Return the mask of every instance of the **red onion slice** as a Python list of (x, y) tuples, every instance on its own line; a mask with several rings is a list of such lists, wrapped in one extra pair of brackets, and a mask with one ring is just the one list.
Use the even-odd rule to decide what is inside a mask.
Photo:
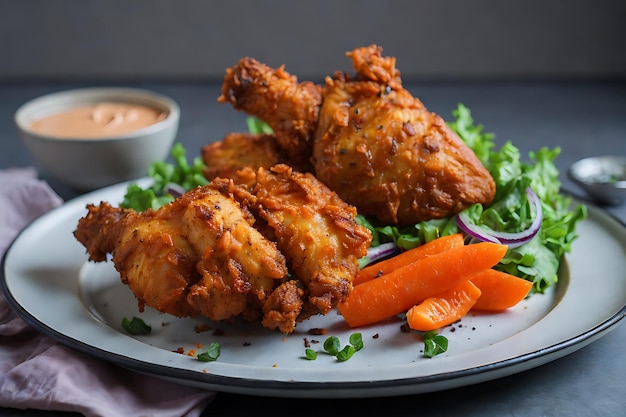
[(393, 242), (387, 242), (379, 245), (375, 247), (369, 248), (367, 256), (368, 260), (367, 264), (363, 266), (371, 264), (388, 257), (398, 252), (399, 252), (399, 247)]
[(173, 183), (168, 183), (166, 187), (166, 191), (175, 198), (180, 196), (186, 192), (186, 191), (183, 187), (178, 184), (171, 182)]
[(502, 242), (491, 234), (493, 231), (489, 229), (473, 224), (465, 212), (464, 210), (457, 215), (457, 223), (460, 229), (468, 235), (481, 241), (496, 243), (501, 244)]
[(465, 212), (462, 212), (457, 215), (457, 223), (462, 230), (469, 235), (482, 241), (505, 244), (512, 248), (523, 245), (533, 238), (537, 234), (541, 227), (543, 217), (541, 203), (535, 192), (529, 186), (526, 190), (529, 201), (534, 208), (535, 216), (532, 224), (525, 230), (517, 233), (499, 232), (473, 224)]

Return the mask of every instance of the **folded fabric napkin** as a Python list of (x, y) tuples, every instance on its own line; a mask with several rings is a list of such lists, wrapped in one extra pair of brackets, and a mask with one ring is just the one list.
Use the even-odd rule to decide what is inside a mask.
[[(4, 295), (0, 291), (0, 407), (78, 412), (88, 417), (145, 416), (157, 417), (184, 416), (192, 417), (199, 416), (216, 394), (212, 392), (176, 384), (119, 367), (75, 351), (32, 329), (11, 310)], [(63, 202), (44, 181), (38, 179), (36, 171), (31, 168), (17, 168), (0, 171), (0, 256), (2, 256), (19, 231), (40, 215)]]

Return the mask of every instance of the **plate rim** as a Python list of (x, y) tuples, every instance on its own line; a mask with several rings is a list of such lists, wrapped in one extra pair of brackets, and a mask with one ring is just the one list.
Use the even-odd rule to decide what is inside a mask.
[[(464, 380), (490, 372), (503, 371), (491, 377), (481, 378), (477, 383), (504, 377), (519, 372), (515, 369), (533, 359), (544, 359), (543, 363), (551, 362), (581, 349), (616, 328), (626, 315), (626, 306), (616, 313), (590, 330), (563, 341), (532, 352), (476, 367), (414, 377), (374, 381), (336, 382), (330, 381), (297, 381), (263, 380), (264, 387), (258, 387), (260, 380), (251, 378), (209, 374), (203, 374), (193, 370), (173, 368), (160, 364), (156, 364), (129, 357), (93, 346), (69, 336), (40, 322), (27, 311), (13, 297), (6, 297), (11, 307), (21, 312), (20, 317), (30, 326), (70, 348), (97, 358), (134, 371), (171, 380), (177, 383), (225, 392), (280, 397), (315, 398), (349, 398), (362, 397), (365, 391), (367, 395), (382, 397), (438, 391), (437, 387), (428, 385), (445, 382), (451, 388), (465, 386)], [(339, 389), (341, 395), (332, 395)], [(5, 283), (3, 278), (2, 285), (5, 291)]]

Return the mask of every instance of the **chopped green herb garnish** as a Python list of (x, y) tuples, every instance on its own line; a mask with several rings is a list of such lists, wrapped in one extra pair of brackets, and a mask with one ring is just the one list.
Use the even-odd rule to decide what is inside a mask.
[(131, 335), (146, 335), (150, 334), (151, 330), (151, 326), (147, 324), (141, 319), (137, 317), (133, 317), (131, 320), (126, 317), (124, 317), (121, 324), (124, 329)]
[(353, 356), (356, 351), (355, 347), (351, 345), (346, 345), (342, 350), (338, 352), (336, 356), (337, 360), (341, 361), (345, 361), (349, 359)]
[(446, 352), (448, 348), (448, 339), (444, 336), (440, 335), (435, 331), (429, 331), (424, 334), (423, 339), (425, 344), (423, 356), (427, 358), (431, 358), (442, 353)]
[[(329, 336), (324, 342), (323, 347), (325, 352), (334, 357), (339, 361), (345, 361), (351, 358), (357, 351), (361, 350), (364, 346), (361, 333), (352, 333), (349, 338), (349, 344), (341, 348), (341, 344), (340, 339), (336, 336)], [(317, 357), (317, 352), (311, 349), (305, 349), (305, 358), (309, 360), (315, 360)]]
[(337, 355), (340, 349), (340, 341), (338, 337), (336, 336), (329, 336), (325, 341), (323, 346), (325, 351), (329, 354), (333, 356)]
[(357, 351), (361, 350), (364, 346), (361, 333), (355, 333), (350, 335), (349, 340), (350, 343), (354, 348)]
[(148, 174), (154, 181), (150, 188), (144, 189), (133, 183), (128, 186), (127, 191), (120, 207), (131, 208), (137, 211), (143, 211), (149, 208), (156, 209), (174, 200), (175, 196), (170, 187), (173, 185), (185, 191), (208, 184), (208, 180), (203, 175), (204, 164), (200, 156), (194, 158), (191, 164), (186, 160), (186, 151), (181, 143), (176, 143), (172, 148), (171, 153), (174, 163), (170, 163), (163, 161), (157, 161), (152, 164), (149, 169)]
[(317, 353), (315, 350), (308, 348), (305, 351), (305, 359), (310, 360), (316, 360), (317, 358)]
[(212, 343), (211, 343), (207, 351), (197, 355), (197, 360), (203, 362), (210, 362), (215, 361), (219, 358), (220, 354), (220, 347), (219, 343), (215, 342), (214, 342)]

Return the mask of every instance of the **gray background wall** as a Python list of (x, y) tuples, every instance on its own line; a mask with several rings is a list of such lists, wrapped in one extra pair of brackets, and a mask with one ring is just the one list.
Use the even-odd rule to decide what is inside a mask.
[(557, 78), (626, 78), (626, 1), (622, 0), (499, 0), (414, 0), (363, 1), (349, 0), (288, 1), (272, 0), (222, 0), (216, 1), (168, 0), (0, 0), (0, 80), (119, 78), (170, 78), (221, 79), (226, 68), (245, 55), (253, 56), (272, 66), (284, 65), (301, 79), (317, 79), (338, 69), (351, 69), (344, 52), (373, 42), (383, 46), (385, 54), (395, 55), (404, 79)]

